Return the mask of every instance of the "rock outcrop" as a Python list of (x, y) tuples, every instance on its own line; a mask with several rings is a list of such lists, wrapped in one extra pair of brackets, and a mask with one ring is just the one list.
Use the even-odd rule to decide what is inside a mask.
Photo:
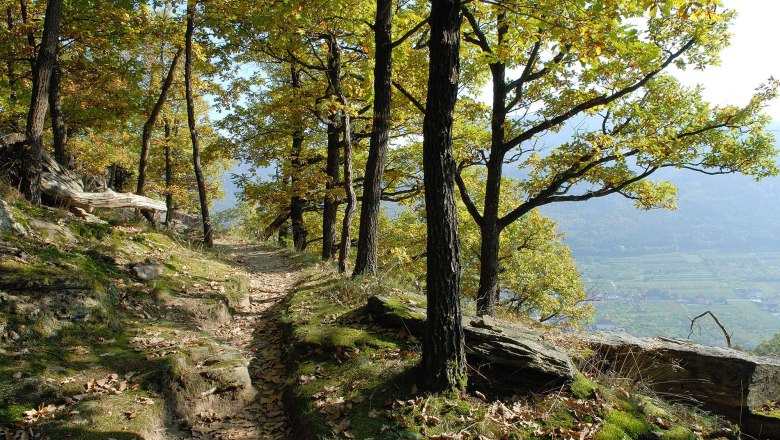
[[(490, 386), (499, 389), (517, 388), (538, 391), (558, 388), (574, 379), (577, 372), (565, 351), (546, 342), (537, 334), (499, 325), (489, 320), (464, 316), (463, 323), (467, 356), (470, 358), (470, 366), (479, 371), (481, 376), (487, 377), (490, 381)], [(422, 337), (425, 329), (425, 310), (416, 305), (423, 302), (425, 298), (411, 299), (411, 295), (404, 295), (407, 298), (374, 296), (368, 299), (368, 309), (376, 321), (399, 328), (403, 328), (416, 337)]]
[(601, 361), (600, 369), (612, 371), (625, 378), (640, 381), (665, 397), (694, 403), (704, 409), (727, 417), (735, 423), (741, 423), (741, 429), (752, 437), (763, 439), (780, 439), (780, 418), (761, 414), (761, 409), (771, 402), (780, 401), (780, 358), (754, 356), (737, 350), (699, 345), (686, 340), (664, 338), (644, 339), (616, 333), (601, 333), (587, 336), (588, 340), (597, 353), (597, 359)]
[(10, 231), (18, 235), (27, 235), (27, 230), (19, 223), (15, 220), (8, 205), (4, 200), (0, 200), (0, 232), (6, 231)]

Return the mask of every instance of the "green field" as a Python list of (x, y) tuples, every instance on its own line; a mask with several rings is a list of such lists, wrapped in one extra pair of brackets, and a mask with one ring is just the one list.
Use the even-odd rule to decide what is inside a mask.
[[(688, 318), (710, 309), (723, 323), (729, 332), (733, 332), (733, 343), (748, 348), (780, 332), (780, 320), (754, 302), (741, 298), (740, 290), (761, 292), (763, 301), (780, 298), (780, 252), (740, 253), (705, 252), (696, 254), (674, 253), (624, 257), (578, 257), (583, 280), (590, 291), (610, 298), (598, 303), (596, 319), (611, 318), (617, 327), (637, 336), (661, 336), (688, 337), (690, 322)], [(703, 322), (691, 338), (710, 345), (725, 345), (725, 340), (719, 329), (709, 322)], [(695, 298), (726, 300), (727, 304), (685, 304)], [(662, 294), (669, 299), (651, 301), (640, 299), (651, 293)]]

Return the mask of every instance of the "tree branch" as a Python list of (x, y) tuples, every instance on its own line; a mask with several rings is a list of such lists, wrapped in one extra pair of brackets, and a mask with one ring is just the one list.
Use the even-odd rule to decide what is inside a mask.
[(706, 311), (693, 318), (688, 317), (691, 322), (690, 327), (690, 331), (687, 339), (691, 339), (690, 338), (694, 331), (693, 327), (696, 321), (697, 320), (709, 314), (715, 322), (720, 328), (724, 335), (727, 343), (727, 347), (731, 349), (731, 336), (734, 334), (729, 334), (725, 328), (715, 315), (710, 311)]
[(641, 80), (610, 95), (602, 95), (590, 99), (573, 107), (567, 111), (553, 118), (540, 123), (505, 143), (504, 148), (504, 152), (508, 151), (540, 133), (558, 125), (582, 112), (598, 106), (606, 105), (641, 88), (648, 82), (667, 67), (689, 49), (693, 46), (695, 40), (691, 39), (676, 52), (672, 53), (659, 67), (645, 75)]
[(392, 81), (392, 85), (402, 93), (423, 115), (427, 113), (426, 112), (425, 106), (420, 103), (415, 97), (402, 86), (398, 83), (396, 81)]
[(429, 16), (416, 25), (395, 41), (394, 41), (389, 45), (394, 49), (400, 45), (410, 37), (416, 33), (425, 25), (429, 22)]
[(468, 190), (463, 180), (461, 175), (461, 171), (463, 167), (462, 163), (458, 168), (455, 173), (455, 181), (458, 187), (461, 198), (469, 213), (477, 224), (482, 227), (483, 218), (474, 204), (468, 192)]

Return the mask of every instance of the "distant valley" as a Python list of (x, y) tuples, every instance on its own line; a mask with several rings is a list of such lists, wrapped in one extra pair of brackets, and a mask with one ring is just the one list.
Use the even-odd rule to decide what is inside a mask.
[[(629, 200), (616, 196), (577, 203), (561, 203), (544, 207), (542, 212), (558, 221), (580, 266), (583, 279), (593, 295), (601, 299), (593, 326), (605, 330), (623, 330), (639, 336), (662, 336), (688, 337), (690, 323), (689, 318), (709, 309), (719, 317), (739, 345), (750, 347), (780, 331), (780, 177), (768, 178), (758, 182), (747, 177), (735, 175), (713, 176), (675, 170), (661, 176), (678, 185), (678, 209), (674, 211), (656, 210), (647, 212), (635, 209)], [(724, 345), (725, 339), (721, 331), (707, 318), (690, 338), (709, 344)]]

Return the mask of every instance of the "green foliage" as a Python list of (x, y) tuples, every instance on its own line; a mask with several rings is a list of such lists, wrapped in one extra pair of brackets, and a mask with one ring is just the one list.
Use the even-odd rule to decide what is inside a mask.
[(780, 333), (774, 335), (771, 339), (759, 343), (755, 350), (755, 353), (761, 355), (780, 355)]
[[(579, 277), (579, 272), (569, 248), (563, 240), (563, 234), (557, 232), (555, 222), (541, 215), (535, 210), (504, 229), (500, 237), (502, 245), (499, 255), (500, 267), (499, 283), (506, 308), (523, 317), (533, 317), (538, 321), (577, 326), (588, 321), (593, 313), (593, 306), (586, 303), (587, 295)], [(419, 284), (424, 283), (425, 259), (425, 223), (420, 214), (422, 206), (414, 206), (398, 213), (395, 219), (384, 218), (380, 225), (387, 232), (382, 235), (380, 246), (384, 251), (384, 271)], [(461, 280), (464, 293), (473, 298), (476, 293), (479, 281), (481, 234), (479, 228), (469, 217), (463, 204), (459, 202), (459, 237), (461, 242), (463, 275)], [(484, 177), (479, 173), (463, 173), (465, 183), (473, 190), (483, 185)], [(510, 198), (518, 195), (517, 182), (507, 179), (502, 192)], [(473, 191), (476, 201), (481, 202), (483, 196), (477, 191)]]

